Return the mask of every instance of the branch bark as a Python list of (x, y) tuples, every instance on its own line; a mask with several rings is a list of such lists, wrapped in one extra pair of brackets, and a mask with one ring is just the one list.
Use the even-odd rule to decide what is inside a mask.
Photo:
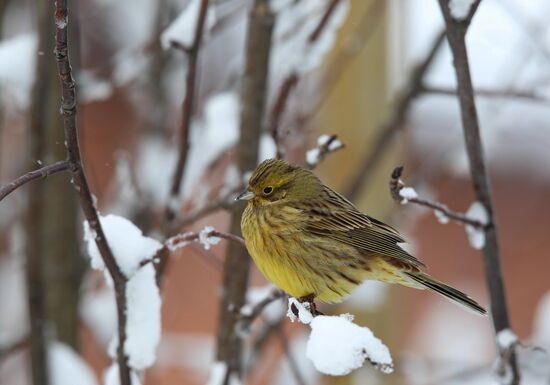
[(67, 29), (68, 19), (67, 0), (55, 0), (55, 54), (62, 93), (61, 111), (63, 116), (63, 122), (69, 161), (73, 172), (73, 182), (78, 193), (81, 207), (90, 227), (95, 233), (95, 241), (107, 269), (113, 279), (117, 306), (118, 326), (118, 336), (117, 361), (119, 366), (120, 380), (120, 385), (130, 385), (130, 371), (124, 349), (126, 338), (126, 287), (127, 279), (120, 270), (113, 254), (107, 242), (88, 184), (81, 160), (76, 121), (76, 97), (75, 86), (68, 54), (68, 36)]
[(360, 168), (350, 186), (346, 189), (345, 194), (349, 199), (353, 201), (357, 199), (363, 186), (367, 184), (372, 170), (375, 166), (396, 134), (402, 127), (405, 122), (407, 114), (412, 103), (421, 92), (424, 77), (431, 65), (445, 38), (445, 31), (441, 31), (436, 37), (425, 59), (416, 66), (411, 72), (408, 83), (405, 88), (399, 94), (391, 115), (382, 125), (378, 131), (378, 135), (374, 140), (371, 146), (371, 150), (366, 153), (365, 157), (360, 163)]
[(182, 108), (182, 120), (180, 130), (179, 155), (170, 191), (170, 196), (166, 210), (166, 218), (171, 222), (174, 218), (175, 214), (174, 203), (179, 197), (183, 175), (185, 170), (189, 148), (189, 137), (191, 126), (191, 119), (195, 102), (195, 91), (198, 81), (197, 68), (199, 53), (208, 7), (208, 0), (202, 0), (200, 6), (193, 44), (189, 47), (179, 47), (173, 43), (177, 47), (187, 54), (188, 64), (186, 79), (185, 97)]
[[(247, 35), (246, 65), (242, 86), (242, 97), (240, 136), (238, 144), (238, 167), (242, 174), (255, 168), (258, 158), (258, 151), (266, 99), (269, 61), (274, 20), (268, 0), (255, 0), (251, 11)], [(240, 309), (245, 303), (250, 261), (245, 248), (232, 241), (229, 245), (224, 267), (222, 297), (220, 308), (220, 316), (217, 341), (217, 360), (226, 363), (227, 369), (224, 384), (228, 384), (230, 378), (236, 374), (241, 377), (242, 344), (235, 327), (240, 315), (232, 309)], [(238, 205), (232, 208), (230, 233), (240, 233), (240, 220), (244, 206)]]
[[(483, 147), (481, 142), (479, 124), (474, 96), (474, 92), (469, 67), (469, 63), (465, 40), (467, 30), (481, 0), (478, 0), (473, 4), (467, 17), (463, 20), (457, 20), (451, 15), (447, 0), (439, 0), (440, 7), (446, 24), (446, 33), (454, 60), (454, 65), (458, 88), (458, 94), (461, 112), (461, 116), (473, 187), (478, 201), (483, 204), (488, 213), (489, 223), (484, 228), (486, 242), (483, 251), (486, 278), (490, 294), (492, 320), (496, 332), (509, 328), (510, 326), (500, 263), (495, 215), (488, 173), (485, 162)], [(520, 384), (520, 375), (515, 354), (511, 354), (508, 361), (511, 367), (513, 376), (511, 384)]]

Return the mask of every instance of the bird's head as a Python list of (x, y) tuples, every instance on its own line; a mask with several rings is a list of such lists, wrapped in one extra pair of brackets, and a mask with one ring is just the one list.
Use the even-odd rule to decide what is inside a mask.
[(281, 202), (299, 200), (317, 197), (322, 189), (322, 185), (319, 179), (309, 170), (296, 166), (292, 165), (285, 161), (273, 159), (268, 159), (261, 163), (253, 173), (249, 180), (247, 189), (236, 198), (238, 200), (246, 200), (250, 202), (254, 205), (266, 205)]

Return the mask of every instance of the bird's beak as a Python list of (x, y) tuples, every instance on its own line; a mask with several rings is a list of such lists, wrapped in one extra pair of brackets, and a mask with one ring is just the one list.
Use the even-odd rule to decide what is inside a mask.
[(247, 201), (255, 197), (255, 194), (251, 191), (247, 189), (245, 190), (234, 199), (237, 200), (242, 200)]

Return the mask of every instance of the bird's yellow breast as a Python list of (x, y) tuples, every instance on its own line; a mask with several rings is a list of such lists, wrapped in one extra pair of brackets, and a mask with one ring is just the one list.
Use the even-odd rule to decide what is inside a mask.
[(320, 300), (326, 302), (338, 302), (363, 280), (349, 262), (358, 258), (356, 250), (340, 244), (336, 249), (333, 243), (304, 231), (304, 219), (300, 210), (280, 205), (264, 206), (256, 206), (249, 204), (243, 214), (241, 223), (242, 231), (248, 251), (259, 269), (267, 279), (290, 295), (298, 298), (313, 294)]

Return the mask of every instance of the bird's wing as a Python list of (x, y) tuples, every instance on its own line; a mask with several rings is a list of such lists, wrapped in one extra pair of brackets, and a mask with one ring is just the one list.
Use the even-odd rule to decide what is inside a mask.
[(367, 252), (377, 254), (395, 259), (395, 262), (401, 262), (413, 268), (419, 268), (425, 266), (422, 262), (402, 249), (398, 244), (405, 241), (398, 231), (392, 227), (361, 212), (351, 202), (327, 187), (320, 197), (300, 205), (305, 223), (305, 230), (324, 237), (328, 237)]

